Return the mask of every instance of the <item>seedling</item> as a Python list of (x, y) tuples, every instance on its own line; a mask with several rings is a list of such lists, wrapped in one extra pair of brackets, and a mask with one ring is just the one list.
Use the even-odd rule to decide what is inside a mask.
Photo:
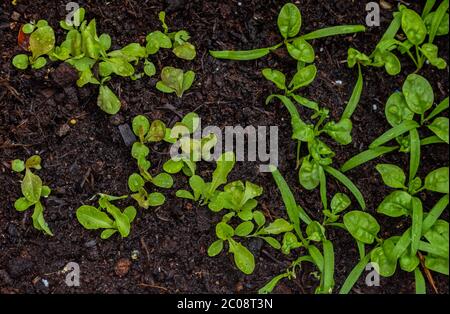
[(196, 175), (192, 176), (189, 180), (189, 183), (192, 190), (192, 193), (186, 190), (180, 190), (176, 192), (177, 197), (201, 202), (202, 205), (209, 205), (212, 210), (216, 209), (222, 205), (212, 202), (219, 196), (218, 188), (227, 182), (228, 175), (234, 167), (235, 163), (235, 155), (231, 152), (227, 152), (218, 157), (216, 170), (213, 172), (212, 181), (207, 183), (200, 176)]
[[(343, 115), (340, 121), (336, 122), (331, 121), (324, 123), (329, 117), (329, 110), (325, 108), (320, 108), (318, 104), (295, 93), (298, 89), (311, 83), (314, 78), (317, 70), (313, 64), (306, 67), (300, 66), (298, 71), (289, 85), (287, 87), (285, 75), (281, 72), (276, 70), (268, 69), (263, 70), (263, 74), (266, 78), (274, 83), (280, 90), (284, 91), (285, 95), (275, 94), (269, 96), (266, 101), (267, 104), (276, 99), (280, 100), (290, 113), (293, 132), (292, 138), (297, 141), (298, 145), (297, 152), (297, 168), (300, 167), (299, 174), (299, 179), (302, 186), (309, 190), (313, 190), (320, 186), (321, 198), (325, 211), (328, 207), (326, 184), (326, 173), (334, 177), (348, 188), (355, 197), (362, 208), (365, 209), (365, 202), (361, 193), (355, 185), (344, 175), (336, 169), (331, 166), (335, 153), (320, 138), (322, 134), (326, 134), (340, 144), (345, 145), (351, 143), (352, 139), (351, 133), (352, 129), (352, 123), (349, 116)], [(304, 122), (300, 116), (298, 109), (291, 98), (299, 104), (313, 111), (312, 120), (317, 120), (315, 125)], [(307, 143), (308, 154), (302, 157), (301, 154), (301, 147), (302, 143)], [(349, 106), (354, 106), (350, 101)]]
[[(369, 149), (353, 157), (349, 160), (341, 167), (341, 171), (346, 172), (380, 156), (392, 152), (397, 151), (410, 153), (413, 174), (410, 176), (414, 178), (420, 156), (421, 146), (444, 143), (449, 144), (449, 121), (447, 117), (439, 116), (442, 112), (448, 109), (449, 103), (448, 97), (439, 104), (429, 113), (426, 113), (433, 107), (434, 99), (434, 94), (430, 83), (422, 76), (416, 74), (412, 74), (407, 77), (401, 92), (395, 92), (388, 100), (385, 107), (385, 116), (392, 128), (376, 139), (369, 145)], [(420, 139), (419, 135), (419, 128), (424, 126), (434, 133), (435, 135)], [(395, 139), (399, 145), (391, 146), (386, 146), (386, 144)], [(420, 121), (415, 121), (416, 115), (420, 115)]]
[[(449, 1), (447, 0), (442, 1), (435, 11), (431, 12), (436, 2), (435, 0), (428, 0), (425, 6), (421, 16), (413, 10), (408, 8), (402, 4), (399, 5), (398, 11), (394, 13), (394, 19), (373, 52), (369, 56), (352, 48), (349, 49), (348, 58), (348, 67), (353, 68), (357, 63), (361, 76), (361, 66), (385, 67), (386, 72), (390, 75), (396, 75), (400, 73), (401, 69), (401, 64), (398, 58), (394, 53), (396, 50), (403, 54), (407, 54), (412, 60), (416, 66), (418, 71), (423, 67), (426, 62), (440, 69), (444, 69), (448, 66), (444, 59), (438, 57), (438, 47), (433, 44), (436, 36), (446, 36), (449, 32), (449, 17), (448, 13)], [(403, 42), (397, 38), (401, 29), (406, 38)]]
[(12, 162), (12, 170), (18, 173), (25, 172), (21, 185), (23, 197), (16, 200), (14, 206), (16, 210), (22, 212), (34, 206), (34, 210), (32, 218), (34, 228), (43, 232), (48, 235), (53, 236), (53, 234), (44, 218), (44, 207), (41, 201), (41, 198), (46, 198), (50, 195), (51, 191), (50, 187), (43, 184), (40, 177), (33, 173), (32, 169), (39, 170), (41, 169), (41, 157), (36, 155), (35, 155), (24, 161), (17, 159)]
[(84, 205), (77, 209), (76, 216), (81, 225), (88, 230), (97, 230), (102, 229), (101, 238), (105, 240), (109, 238), (116, 233), (120, 234), (123, 239), (129, 236), (131, 228), (131, 224), (135, 219), (137, 212), (134, 206), (130, 206), (122, 210), (112, 204), (112, 202), (128, 198), (128, 195), (119, 197), (102, 194), (99, 195), (98, 207)]
[(34, 69), (40, 69), (46, 65), (47, 61), (45, 57), (47, 55), (54, 49), (55, 43), (55, 34), (52, 28), (48, 26), (48, 22), (44, 20), (41, 20), (36, 23), (31, 23), (23, 25), (20, 31), (18, 41), (20, 46), (25, 50), (31, 52), (31, 56), (24, 54), (19, 54), (13, 58), (13, 65), (19, 69), (24, 70), (30, 66)]
[(164, 138), (166, 134), (166, 126), (162, 121), (156, 120), (151, 123), (145, 116), (138, 116), (133, 119), (132, 127), (135, 134), (140, 140), (133, 144), (131, 153), (134, 159), (136, 159), (140, 173), (134, 173), (129, 177), (128, 182), (129, 189), (135, 194), (130, 195), (138, 202), (140, 207), (147, 209), (151, 206), (156, 207), (165, 203), (165, 197), (160, 193), (153, 193), (149, 194), (145, 188), (145, 183), (149, 182), (158, 187), (168, 189), (173, 186), (173, 178), (167, 173), (162, 173), (155, 176), (152, 176), (149, 171), (152, 163), (146, 158), (150, 155), (150, 150), (147, 145), (150, 143), (161, 142)]
[[(438, 219), (448, 206), (449, 180), (449, 168), (447, 167), (437, 169), (428, 174), (423, 185), (421, 179), (417, 177), (411, 177), (407, 185), (406, 175), (400, 167), (388, 164), (380, 164), (376, 167), (386, 185), (396, 190), (387, 196), (377, 208), (378, 213), (395, 218), (404, 216), (411, 217), (411, 227), (406, 230), (402, 236), (396, 236), (383, 240), (376, 237), (380, 229), (376, 222), (372, 219), (364, 221), (353, 221), (353, 228), (349, 225), (351, 217), (344, 217), (344, 222), (353, 237), (366, 244), (370, 244), (377, 240), (377, 246), (367, 255), (361, 255), (361, 259), (349, 276), (341, 289), (341, 293), (348, 293), (361, 274), (366, 264), (370, 261), (375, 265), (378, 273), (384, 277), (391, 277), (396, 271), (398, 263), (403, 271), (414, 272), (416, 283), (416, 293), (426, 293), (425, 281), (419, 267), (422, 254), (426, 254), (424, 258), (424, 265), (428, 269), (448, 275), (448, 254), (449, 250), (448, 239), (448, 222)], [(424, 213), (422, 202), (416, 195), (424, 190), (445, 194), (436, 204), (428, 214)], [(360, 231), (353, 229), (360, 225)], [(428, 242), (422, 241), (423, 236)], [(367, 226), (361, 230), (361, 226)]]
[(287, 48), (288, 52), (292, 58), (301, 62), (312, 63), (315, 57), (314, 50), (309, 42), (312, 40), (331, 36), (355, 33), (365, 31), (365, 27), (361, 25), (347, 25), (330, 27), (317, 30), (304, 35), (298, 36), (302, 23), (302, 17), (300, 12), (296, 5), (292, 3), (288, 3), (283, 6), (279, 14), (277, 23), (280, 33), (284, 39), (283, 42), (270, 47), (244, 51), (210, 51), (211, 55), (216, 58), (221, 59), (237, 60), (241, 61), (246, 60), (253, 60), (261, 58), (283, 46)]
[[(193, 60), (196, 55), (195, 47), (188, 41), (191, 36), (184, 30), (168, 34), (164, 11), (159, 14), (165, 32), (152, 32), (147, 37), (147, 46), (142, 46), (138, 43), (132, 43), (120, 49), (111, 51), (112, 39), (108, 34), (97, 35), (97, 27), (95, 19), (88, 22), (85, 18), (85, 8), (80, 8), (74, 14), (74, 22), (72, 26), (61, 20), (60, 25), (67, 33), (64, 42), (59, 46), (55, 46), (55, 38), (53, 30), (46, 21), (40, 21), (36, 24), (27, 24), (22, 27), (19, 37), (19, 45), (32, 52), (32, 56), (18, 55), (13, 60), (13, 65), (20, 69), (25, 70), (30, 63), (34, 69), (41, 68), (46, 64), (46, 59), (42, 56), (47, 54), (52, 61), (64, 61), (74, 67), (79, 73), (79, 78), (77, 82), (78, 88), (90, 84), (99, 85), (97, 104), (102, 110), (109, 114), (115, 114), (121, 109), (121, 101), (107, 84), (111, 79), (113, 75), (129, 78), (133, 80), (141, 79), (145, 74), (150, 77), (156, 75), (156, 66), (149, 60), (150, 55), (157, 53), (160, 48), (173, 48), (174, 55), (186, 60)], [(169, 67), (163, 70), (162, 81), (158, 85), (158, 89), (171, 93), (174, 92), (180, 97), (190, 88), (195, 78), (195, 74), (191, 71), (185, 73), (180, 70)], [(142, 73), (136, 70), (142, 68)], [(178, 76), (181, 71), (181, 78)]]
[(181, 98), (186, 91), (190, 89), (195, 79), (195, 74), (192, 70), (185, 73), (180, 69), (172, 67), (164, 67), (161, 73), (161, 81), (157, 82), (156, 88), (160, 91), (164, 93), (176, 93), (177, 96)]

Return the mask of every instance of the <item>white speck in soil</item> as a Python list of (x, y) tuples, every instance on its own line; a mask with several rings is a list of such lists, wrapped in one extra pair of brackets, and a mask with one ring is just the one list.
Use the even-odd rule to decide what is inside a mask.
[(343, 83), (343, 81), (341, 80), (336, 80), (335, 83), (337, 85), (342, 85)]
[(49, 287), (49, 283), (48, 280), (44, 279), (41, 280), (43, 284), (47, 289)]
[(373, 104), (373, 110), (376, 111), (378, 110), (378, 108), (376, 104)]

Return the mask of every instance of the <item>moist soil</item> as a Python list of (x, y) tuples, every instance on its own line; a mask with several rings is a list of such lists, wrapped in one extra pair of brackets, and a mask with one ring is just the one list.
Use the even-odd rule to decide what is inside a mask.
[[(156, 209), (139, 211), (130, 236), (122, 240), (117, 237), (104, 241), (99, 238), (99, 233), (83, 229), (75, 218), (76, 209), (83, 204), (94, 204), (92, 197), (99, 192), (114, 195), (127, 194), (127, 178), (137, 167), (119, 133), (118, 125), (131, 122), (134, 115), (145, 114), (151, 119), (160, 119), (172, 125), (188, 112), (195, 111), (201, 116), (203, 125), (232, 126), (278, 126), (280, 130), (279, 148), (280, 168), (300, 204), (316, 219), (321, 219), (320, 193), (304, 190), (299, 185), (295, 162), (296, 145), (292, 140), (289, 113), (279, 102), (265, 106), (265, 98), (276, 89), (259, 74), (264, 67), (276, 68), (292, 75), (296, 67), (284, 49), (258, 61), (240, 62), (215, 60), (207, 50), (242, 49), (270, 46), (281, 40), (276, 24), (277, 14), (285, 1), (230, 0), (222, 1), (177, 0), (155, 1), (78, 1), (86, 8), (88, 19), (96, 18), (99, 32), (110, 33), (115, 49), (132, 42), (144, 43), (146, 34), (159, 28), (158, 11), (166, 10), (171, 30), (187, 29), (198, 50), (198, 57), (192, 62), (178, 61), (165, 51), (153, 58), (158, 69), (170, 65), (194, 70), (198, 75), (194, 86), (180, 101), (174, 95), (164, 95), (155, 89), (156, 79), (145, 78), (137, 81), (113, 79), (111, 84), (122, 100), (123, 107), (119, 114), (111, 117), (99, 110), (96, 104), (96, 87), (76, 88), (69, 72), (61, 77), (58, 63), (51, 63), (39, 71), (17, 71), (11, 64), (12, 57), (20, 52), (16, 39), (20, 25), (31, 20), (46, 19), (58, 32), (58, 44), (63, 39), (57, 23), (65, 17), (65, 1), (18, 1), (16, 6), (2, 0), (0, 23), (0, 293), (254, 293), (269, 280), (287, 268), (295, 257), (303, 253), (301, 249), (287, 257), (258, 241), (246, 241), (256, 258), (257, 265), (254, 274), (247, 276), (236, 270), (229, 254), (223, 253), (213, 259), (207, 256), (207, 248), (215, 239), (214, 225), (221, 217), (196, 204), (175, 198), (175, 190), (188, 187), (182, 175), (176, 176), (174, 188), (166, 192), (167, 203)], [(356, 81), (356, 70), (348, 68), (345, 62), (349, 46), (370, 54), (389, 23), (397, 2), (387, 1), (394, 9), (381, 9), (381, 26), (369, 28), (366, 33), (317, 40), (313, 42), (317, 56), (318, 76), (312, 84), (303, 90), (303, 95), (329, 108), (334, 120), (341, 115)], [(400, 88), (407, 75), (415, 71), (410, 60), (403, 58), (401, 75), (390, 77), (381, 69), (364, 68), (364, 92), (359, 106), (354, 115), (353, 143), (345, 147), (334, 145), (336, 167), (367, 147), (371, 141), (388, 129), (384, 114), (384, 104), (389, 96)], [(17, 158), (24, 159), (34, 154), (41, 154), (44, 167), (38, 173), (54, 192), (45, 202), (45, 218), (56, 236), (46, 236), (32, 228), (30, 212), (20, 213), (12, 206), (20, 194), (20, 176), (11, 171), (10, 161)], [(304, 33), (323, 27), (342, 24), (365, 24), (365, 1), (297, 0), (302, 13)], [(368, 204), (368, 211), (376, 216), (382, 227), (381, 237), (400, 235), (410, 223), (409, 219), (392, 219), (375, 213), (376, 207), (389, 192), (383, 185), (375, 170), (375, 161), (347, 173), (361, 190)], [(270, 174), (259, 172), (259, 163), (237, 163), (231, 180), (249, 180), (264, 187), (265, 194), (258, 201), (268, 220), (286, 216), (282, 200)], [(356, 245), (350, 236), (342, 231), (330, 229), (328, 235), (334, 244), (336, 256), (336, 292), (358, 260)], [(397, 294), (415, 292), (413, 274), (398, 271), (393, 277), (381, 279), (380, 287), (368, 287), (362, 277), (354, 287), (353, 293)], [(276, 289), (277, 293), (313, 293), (318, 282), (312, 266), (304, 264), (295, 279), (282, 281)], [(444, 145), (424, 146), (419, 174), (423, 178), (429, 171), (448, 164), (448, 147)], [(432, 83), (438, 102), (448, 95), (448, 72), (425, 66), (421, 73)], [(67, 287), (62, 269), (70, 262), (77, 262), (81, 268), (81, 287)], [(162, 144), (152, 146), (153, 171), (158, 174), (169, 157), (169, 146)], [(396, 153), (377, 159), (407, 168), (407, 154)], [(448, 293), (448, 277), (433, 274), (439, 293)], [(438, 198), (435, 194), (421, 193), (425, 208), (430, 209)], [(329, 197), (346, 188), (329, 179), (328, 186)], [(437, 40), (442, 55), (448, 60), (448, 40), (442, 37)], [(200, 163), (200, 175), (210, 177), (214, 164)], [(418, 10), (424, 5), (402, 0)], [(302, 116), (308, 117), (309, 113), (301, 109)], [(75, 125), (67, 124), (72, 119), (77, 120)], [(435, 292), (428, 283), (428, 293)]]

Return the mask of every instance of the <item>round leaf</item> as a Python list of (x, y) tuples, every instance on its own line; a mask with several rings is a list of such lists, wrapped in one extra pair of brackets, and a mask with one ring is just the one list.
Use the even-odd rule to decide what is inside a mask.
[(380, 227), (376, 219), (369, 214), (364, 212), (358, 211), (353, 211), (344, 215), (344, 224), (351, 235), (356, 239), (366, 244), (372, 244), (375, 240), (379, 231), (380, 231)]
[(278, 27), (281, 34), (285, 39), (292, 37), (294, 37), (299, 33), (301, 26), (302, 21), (301, 14), (299, 10), (296, 5), (291, 3), (288, 3), (284, 5), (279, 14), (277, 24), (278, 22)]
[(411, 111), (418, 114), (422, 114), (432, 107), (434, 100), (434, 95), (432, 87), (428, 81), (423, 77), (419, 75), (415, 74), (410, 74), (407, 78), (403, 86), (403, 92), (408, 106)]

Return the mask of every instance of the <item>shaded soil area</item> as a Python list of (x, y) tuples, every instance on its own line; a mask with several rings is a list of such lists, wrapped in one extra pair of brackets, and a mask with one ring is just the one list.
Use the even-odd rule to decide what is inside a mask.
[[(56, 30), (59, 21), (65, 18), (65, 1), (18, 1), (15, 7), (7, 0), (1, 3), (0, 33), (0, 293), (254, 293), (274, 276), (285, 270), (301, 251), (287, 257), (256, 240), (246, 242), (256, 256), (257, 265), (254, 274), (247, 277), (235, 268), (230, 256), (225, 253), (210, 259), (205, 252), (214, 239), (214, 224), (221, 218), (198, 205), (175, 198), (175, 190), (186, 187), (186, 179), (181, 175), (176, 177), (175, 188), (166, 193), (167, 203), (156, 210), (140, 210), (129, 237), (122, 240), (115, 237), (107, 241), (100, 240), (98, 233), (84, 230), (75, 217), (76, 209), (83, 204), (93, 204), (92, 196), (100, 192), (113, 195), (127, 194), (127, 178), (137, 167), (119, 133), (118, 125), (130, 122), (135, 115), (144, 114), (151, 119), (161, 119), (172, 126), (183, 115), (194, 110), (201, 116), (203, 124), (220, 126), (275, 125), (280, 128), (280, 168), (294, 192), (298, 201), (313, 218), (322, 218), (319, 193), (300, 188), (295, 167), (296, 144), (290, 139), (291, 131), (289, 113), (279, 104), (264, 105), (265, 99), (274, 88), (260, 74), (261, 68), (272, 67), (293, 75), (296, 66), (283, 49), (259, 61), (243, 62), (219, 61), (209, 56), (208, 49), (246, 49), (269, 46), (281, 40), (275, 19), (284, 1), (233, 0), (217, 1), (194, 0), (138, 1), (78, 1), (86, 8), (88, 19), (96, 18), (99, 32), (110, 33), (115, 49), (132, 42), (144, 43), (146, 34), (160, 28), (157, 15), (160, 10), (167, 10), (169, 27), (174, 30), (187, 29), (198, 51), (198, 57), (193, 62), (182, 62), (163, 51), (154, 60), (159, 70), (168, 64), (196, 71), (197, 79), (192, 89), (180, 100), (171, 95), (163, 95), (155, 89), (156, 79), (145, 78), (137, 81), (113, 79), (112, 86), (123, 101), (123, 108), (117, 116), (109, 117), (96, 107), (97, 88), (62, 88), (51, 77), (59, 63), (50, 64), (42, 70), (20, 72), (11, 67), (11, 58), (20, 51), (15, 42), (20, 25), (31, 20), (46, 19)], [(392, 10), (382, 9), (382, 25), (355, 36), (342, 36), (313, 41), (317, 56), (318, 76), (312, 84), (303, 90), (303, 95), (330, 109), (333, 118), (340, 117), (356, 81), (356, 72), (345, 64), (348, 48), (352, 46), (367, 53), (372, 51), (391, 19)], [(364, 93), (354, 117), (353, 143), (346, 147), (335, 146), (337, 167), (367, 146), (389, 127), (384, 116), (384, 103), (393, 92), (400, 88), (407, 74), (414, 72), (411, 60), (402, 59), (402, 74), (392, 78), (380, 69), (365, 69)], [(54, 191), (45, 203), (45, 217), (56, 236), (47, 237), (32, 228), (30, 212), (18, 213), (12, 205), (20, 195), (20, 178), (10, 170), (10, 161), (16, 158), (24, 159), (34, 154), (41, 154), (44, 168), (37, 173)], [(365, 24), (365, 1), (297, 0), (303, 16), (302, 33), (322, 27), (343, 24)], [(374, 214), (382, 226), (381, 237), (399, 235), (411, 222), (407, 219), (391, 219), (374, 213), (378, 204), (390, 192), (383, 185), (374, 168), (376, 162), (371, 162), (351, 172), (349, 176), (363, 192), (370, 212)], [(270, 219), (286, 216), (282, 201), (270, 174), (259, 173), (259, 163), (238, 163), (230, 179), (249, 180), (263, 186), (265, 193), (260, 199), (260, 207)], [(336, 290), (340, 287), (359, 257), (352, 237), (341, 231), (330, 230), (328, 236), (334, 243), (336, 254)], [(382, 278), (380, 287), (367, 287), (362, 278), (355, 286), (354, 293), (415, 293), (413, 274), (398, 272), (391, 278)], [(279, 293), (313, 293), (318, 281), (311, 266), (305, 265), (293, 281), (283, 281), (275, 291)], [(419, 174), (422, 178), (433, 169), (447, 165), (448, 147), (443, 144), (423, 148), (422, 165)], [(432, 83), (438, 102), (448, 96), (448, 70), (442, 71), (427, 66), (420, 72)], [(65, 275), (60, 272), (69, 261), (79, 263), (81, 268), (81, 286), (70, 288), (65, 283)], [(169, 157), (169, 146), (161, 144), (152, 147), (151, 159), (155, 173), (161, 171), (162, 165)], [(406, 154), (395, 153), (377, 160), (407, 167), (408, 161)], [(434, 275), (440, 293), (448, 293), (448, 278)], [(425, 208), (429, 209), (438, 199), (436, 195), (421, 193)], [(345, 188), (330, 179), (328, 191), (330, 197)], [(448, 57), (448, 40), (439, 39), (440, 55)], [(202, 163), (200, 170), (202, 176), (210, 176), (214, 165)], [(119, 276), (118, 263), (130, 267), (127, 275)], [(76, 119), (77, 124), (68, 126), (70, 119)], [(58, 44), (62, 39), (62, 32), (58, 31)], [(310, 114), (301, 109), (302, 117)], [(134, 251), (138, 259), (130, 258)]]

